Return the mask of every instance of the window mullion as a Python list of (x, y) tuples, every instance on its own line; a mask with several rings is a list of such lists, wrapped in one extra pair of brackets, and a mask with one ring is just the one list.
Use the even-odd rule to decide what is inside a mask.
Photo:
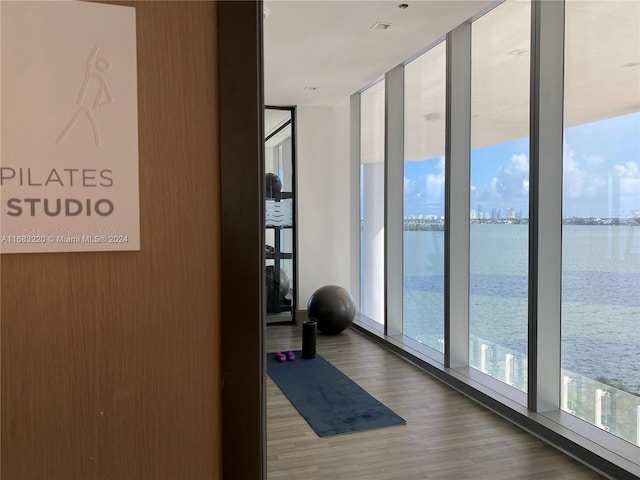
[(350, 96), (350, 291), (359, 310), (360, 302), (360, 254), (361, 231), (360, 226), (360, 141), (361, 134), (360, 130), (360, 112), (361, 108), (360, 93), (356, 93)]
[(404, 227), (403, 216), (404, 136), (404, 65), (399, 65), (386, 74), (385, 85), (386, 89), (385, 96), (385, 155), (385, 285), (385, 334), (390, 335), (401, 335), (403, 331), (403, 231)]
[(469, 267), (470, 141), (471, 84), (471, 24), (464, 23), (447, 34), (446, 144), (445, 181), (445, 365), (452, 368), (469, 366)]
[(532, 5), (532, 57), (530, 157), (531, 169), (530, 185), (531, 199), (530, 203), (529, 320), (529, 366), (528, 405), (530, 409), (541, 412), (559, 409), (560, 398), (561, 292), (562, 259), (561, 254), (562, 217), (563, 91), (564, 57), (564, 2), (533, 0)]

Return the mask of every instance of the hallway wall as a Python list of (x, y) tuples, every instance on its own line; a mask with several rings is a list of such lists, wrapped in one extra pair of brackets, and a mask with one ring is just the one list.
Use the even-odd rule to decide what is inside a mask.
[(306, 310), (308, 299), (317, 288), (329, 284), (337, 284), (349, 290), (350, 284), (350, 204), (349, 98), (334, 107), (321, 107), (301, 106), (297, 108), (297, 197), (298, 207), (297, 220), (298, 242), (298, 310)]

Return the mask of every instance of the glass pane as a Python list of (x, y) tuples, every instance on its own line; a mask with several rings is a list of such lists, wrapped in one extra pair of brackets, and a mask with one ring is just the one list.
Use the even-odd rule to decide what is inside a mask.
[(360, 164), (361, 260), (361, 271), (360, 314), (381, 324), (384, 322), (384, 196), (385, 142), (384, 138), (385, 126), (385, 84), (383, 80), (361, 93), (361, 151)]
[(472, 24), (472, 77), (471, 134), (472, 138), (470, 199), (470, 283), (469, 328), (470, 366), (523, 391), (527, 389), (528, 315), (528, 220), (529, 198), (529, 144), (530, 10), (530, 2), (508, 0)]
[(446, 45), (444, 41), (405, 66), (405, 123), (404, 200), (404, 313), (403, 330), (405, 335), (441, 352), (444, 347), (444, 250), (445, 163)]
[(640, 48), (640, 2), (570, 2), (566, 4), (563, 190), (562, 269), (562, 376), (561, 403), (562, 409), (627, 441), (640, 445)]

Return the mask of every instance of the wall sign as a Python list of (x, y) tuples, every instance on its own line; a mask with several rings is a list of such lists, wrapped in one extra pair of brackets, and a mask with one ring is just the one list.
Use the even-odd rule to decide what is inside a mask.
[(137, 82), (135, 8), (74, 1), (0, 2), (0, 43), (1, 49), (0, 94), (0, 253), (140, 250), (138, 167)]

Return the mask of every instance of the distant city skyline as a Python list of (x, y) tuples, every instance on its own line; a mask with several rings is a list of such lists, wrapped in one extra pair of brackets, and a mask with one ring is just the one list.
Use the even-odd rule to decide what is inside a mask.
[[(569, 128), (564, 130), (563, 217), (632, 217), (640, 208), (640, 112)], [(482, 205), (483, 211), (491, 213), (493, 209), (502, 209), (503, 219), (507, 209), (522, 210), (524, 218), (528, 217), (529, 187), (529, 138), (522, 138), (500, 144), (474, 149), (471, 154), (471, 172), (470, 210), (478, 210), (478, 205)], [(427, 215), (444, 215), (444, 156), (422, 161), (405, 162), (404, 179), (404, 216)]]

